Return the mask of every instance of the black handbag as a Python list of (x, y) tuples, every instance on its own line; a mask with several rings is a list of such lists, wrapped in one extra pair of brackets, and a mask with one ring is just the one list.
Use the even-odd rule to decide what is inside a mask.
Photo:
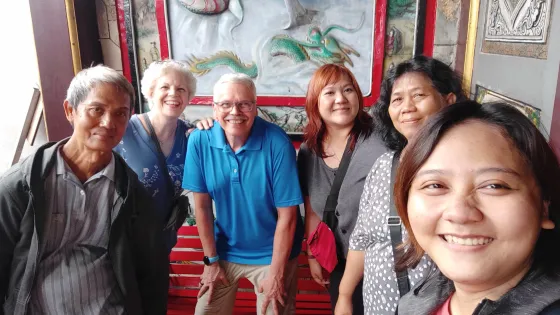
[(176, 194), (172, 179), (169, 173), (165, 157), (163, 153), (151, 122), (147, 114), (143, 114), (139, 117), (143, 119), (149, 130), (150, 136), (158, 151), (158, 160), (162, 171), (167, 179), (166, 180), (170, 194), (170, 198), (172, 198), (172, 209), (168, 218), (164, 226), (164, 231), (172, 230), (173, 231), (177, 231), (184, 223), (189, 213), (192, 213), (190, 202), (184, 190), (180, 193)]

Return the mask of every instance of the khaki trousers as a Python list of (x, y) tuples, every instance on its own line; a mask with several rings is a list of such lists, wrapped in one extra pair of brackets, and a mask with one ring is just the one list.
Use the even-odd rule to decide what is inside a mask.
[[(219, 261), (220, 266), (224, 269), (229, 285), (225, 286), (220, 283), (215, 287), (213, 295), (212, 302), (208, 305), (209, 290), (197, 301), (195, 315), (229, 315), (233, 313), (234, 306), (238, 285), (238, 281), (242, 278), (246, 278), (254, 285), (257, 298), (257, 308), (255, 314), (262, 315), (261, 310), (265, 297), (264, 293), (258, 293), (258, 286), (261, 280), (265, 278), (271, 265), (250, 265), (238, 264), (225, 261)], [(285, 309), (278, 303), (280, 315), (290, 315), (295, 314), (295, 303), (297, 288), (297, 256), (286, 264), (284, 276), (284, 284), (287, 295), (285, 300), (286, 304)], [(267, 309), (266, 315), (272, 315), (273, 311), (272, 302)]]

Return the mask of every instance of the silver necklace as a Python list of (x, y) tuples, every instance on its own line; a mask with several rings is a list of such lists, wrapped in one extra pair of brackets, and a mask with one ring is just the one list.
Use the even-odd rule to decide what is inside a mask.
[(329, 154), (333, 153), (330, 156), (334, 157), (337, 161), (341, 162), (341, 158), (338, 157), (335, 150), (334, 149), (333, 151), (330, 143), (329, 138), (326, 139), (327, 145), (327, 150), (329, 153)]

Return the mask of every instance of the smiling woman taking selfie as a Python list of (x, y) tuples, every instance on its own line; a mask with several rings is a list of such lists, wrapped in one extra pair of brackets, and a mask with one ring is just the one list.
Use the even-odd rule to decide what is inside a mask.
[(470, 101), (452, 105), (433, 117), (407, 148), (401, 159), (395, 187), (395, 204), (409, 234), (404, 253), (397, 267), (401, 270), (416, 266), (425, 253), (429, 255), (439, 269), (422, 282), (399, 302), (398, 315), (456, 314), (474, 314), (479, 315), (502, 314), (545, 315), (560, 314), (560, 252), (557, 247), (560, 242), (560, 168), (557, 158), (537, 128), (518, 110), (505, 104), (479, 104)]

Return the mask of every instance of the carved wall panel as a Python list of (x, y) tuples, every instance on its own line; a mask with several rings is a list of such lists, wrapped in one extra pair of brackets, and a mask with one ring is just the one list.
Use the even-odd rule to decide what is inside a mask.
[(545, 43), (547, 39), (547, 34), (549, 26), (551, 14), (552, 0), (489, 0), (487, 10), (485, 34), (484, 39), (488, 41), (512, 42), (531, 43)]

